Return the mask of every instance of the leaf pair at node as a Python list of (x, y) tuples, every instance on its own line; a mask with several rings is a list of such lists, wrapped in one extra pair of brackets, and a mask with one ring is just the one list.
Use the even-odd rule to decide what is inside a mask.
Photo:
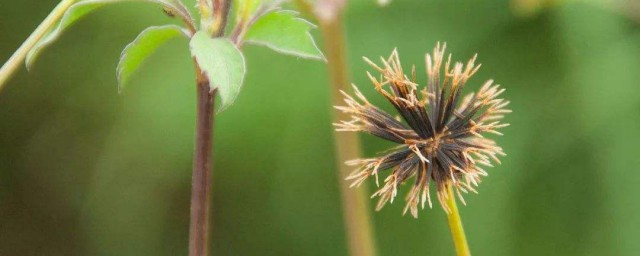
[(297, 12), (279, 9), (278, 2), (270, 2), (266, 0), (235, 0), (235, 24), (229, 34), (215, 37), (210, 30), (207, 22), (214, 22), (215, 18), (209, 21), (201, 10), (201, 24), (199, 29), (190, 12), (180, 0), (79, 0), (68, 9), (55, 27), (34, 46), (28, 54), (25, 64), (29, 70), (42, 50), (57, 40), (66, 29), (88, 14), (108, 4), (124, 2), (148, 2), (161, 5), (164, 12), (181, 20), (185, 26), (172, 25), (153, 26), (144, 30), (129, 44), (125, 48), (121, 54), (117, 69), (118, 90), (122, 91), (133, 75), (148, 57), (169, 40), (179, 36), (184, 36), (190, 40), (189, 45), (191, 53), (204, 74), (209, 79), (211, 90), (217, 90), (222, 100), (218, 111), (224, 110), (234, 102), (240, 92), (246, 71), (244, 56), (240, 49), (245, 43), (265, 46), (277, 52), (302, 58), (325, 60), (309, 31), (316, 27), (307, 21), (298, 17)]

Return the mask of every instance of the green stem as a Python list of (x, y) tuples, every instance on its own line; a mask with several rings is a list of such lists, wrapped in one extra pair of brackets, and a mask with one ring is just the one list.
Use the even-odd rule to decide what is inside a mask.
[(462, 223), (459, 213), (454, 194), (452, 185), (448, 185), (448, 196), (446, 200), (447, 205), (449, 209), (447, 216), (449, 225), (451, 231), (452, 237), (456, 251), (456, 256), (471, 256), (470, 252), (466, 237)]
[[(356, 133), (334, 133), (336, 152), (336, 156), (338, 163), (338, 177), (342, 198), (344, 219), (350, 255), (355, 256), (376, 256), (368, 204), (369, 200), (365, 187), (349, 188), (349, 184), (344, 179), (352, 170), (345, 165), (345, 161), (360, 158), (361, 154), (360, 142)], [(340, 105), (342, 97), (339, 91), (349, 91), (347, 56), (342, 24), (340, 15), (336, 15), (335, 19), (319, 21), (324, 39), (324, 46), (331, 78), (331, 93), (333, 105)], [(333, 111), (333, 121), (350, 119), (344, 112)]]
[(24, 61), (28, 53), (40, 39), (44, 37), (50, 30), (61, 18), (71, 5), (72, 5), (78, 0), (62, 0), (45, 19), (14, 53), (4, 65), (0, 69), (0, 92), (4, 86)]

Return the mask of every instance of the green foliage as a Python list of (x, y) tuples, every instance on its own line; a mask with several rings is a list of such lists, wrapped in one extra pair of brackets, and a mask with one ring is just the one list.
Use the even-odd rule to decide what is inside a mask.
[(245, 71), (245, 65), (244, 56), (236, 46), (228, 38), (212, 38), (204, 31), (198, 31), (192, 38), (190, 44), (191, 52), (200, 66), (204, 74), (209, 78), (211, 90), (217, 89), (221, 99), (221, 103), (218, 112), (221, 112), (233, 103), (239, 94), (244, 79)]
[(278, 52), (305, 58), (324, 60), (324, 56), (318, 48), (312, 36), (309, 31), (315, 27), (312, 23), (298, 17), (297, 12), (284, 10), (282, 11), (277, 11), (266, 14), (259, 18), (247, 32), (245, 39), (246, 42), (268, 47)]
[(126, 46), (122, 53), (117, 68), (118, 88), (121, 92), (133, 73), (139, 68), (146, 58), (152, 54), (162, 45), (169, 40), (181, 34), (185, 35), (181, 28), (175, 25), (167, 25), (163, 26), (153, 26), (142, 31), (134, 41)]
[(26, 58), (25, 62), (27, 69), (30, 69), (42, 50), (57, 40), (66, 29), (85, 16), (99, 8), (111, 3), (128, 2), (148, 2), (160, 4), (167, 8), (174, 10), (182, 15), (188, 15), (188, 13), (182, 4), (176, 0), (85, 0), (77, 3), (70, 7), (54, 29), (51, 31), (36, 44), (29, 52)]
[[(468, 195), (467, 206), (461, 209), (474, 255), (507, 256), (626, 256), (640, 253), (640, 206), (637, 195), (640, 179), (638, 149), (640, 139), (640, 33), (640, 26), (608, 9), (585, 2), (547, 8), (531, 19), (516, 18), (506, 1), (438, 1), (408, 0), (394, 1), (386, 9), (375, 6), (374, 0), (350, 1), (346, 17), (351, 78), (372, 101), (390, 112), (394, 108), (378, 95), (364, 72), (371, 70), (360, 56), (378, 57), (398, 46), (407, 68), (416, 63), (419, 83), (425, 81), (423, 57), (436, 41), (447, 41), (455, 60), (465, 60), (479, 52), (480, 73), (468, 83), (467, 91), (476, 90), (484, 80), (494, 78), (507, 89), (505, 96), (513, 102), (514, 114), (507, 117), (512, 125), (499, 140), (508, 154), (502, 165), (496, 166), (483, 182), (479, 195)], [(137, 72), (124, 97), (114, 94), (113, 71), (78, 63), (87, 60), (72, 47), (56, 48), (58, 58), (40, 58), (36, 74), (19, 74), (0, 95), (0, 255), (139, 255), (168, 256), (185, 255), (194, 131), (194, 96), (192, 59), (176, 58), (170, 67), (148, 61), (144, 65), (156, 72)], [(302, 256), (347, 255), (339, 190), (336, 182), (333, 138), (330, 130), (329, 93), (320, 63), (301, 62), (254, 47), (245, 51), (248, 73), (241, 95), (226, 115), (216, 119), (215, 143), (220, 146), (215, 152), (213, 188), (214, 241), (211, 249), (221, 255)], [(424, 219), (401, 218), (402, 200), (373, 215), (379, 256), (454, 255), (445, 214), (440, 209), (426, 210)], [(38, 1), (1, 0), (0, 51), (8, 55), (22, 39), (17, 35), (34, 28), (27, 10), (43, 9), (32, 4), (52, 5), (58, 0)], [(107, 18), (99, 12), (92, 25), (113, 19), (113, 27), (103, 29), (113, 37), (133, 39), (140, 31), (124, 22), (132, 12), (116, 13)], [(94, 40), (92, 56), (100, 66), (109, 66), (124, 45), (105, 40)], [(361, 136), (366, 155), (375, 155), (389, 146), (371, 136)], [(155, 53), (183, 56), (184, 49), (170, 41)], [(159, 7), (139, 14), (142, 20), (159, 18)], [(150, 9), (131, 4), (133, 11)], [(376, 184), (368, 183), (370, 193)]]
[(118, 88), (121, 92), (130, 79), (132, 74), (141, 66), (145, 59), (155, 52), (160, 46), (170, 39), (182, 33), (191, 38), (190, 46), (192, 54), (203, 72), (209, 78), (212, 90), (218, 89), (221, 99), (220, 112), (232, 104), (239, 94), (245, 74), (245, 66), (244, 57), (238, 47), (244, 42), (266, 46), (280, 53), (311, 59), (324, 60), (324, 56), (318, 48), (309, 31), (316, 27), (307, 21), (298, 17), (297, 13), (293, 11), (276, 10), (278, 2), (270, 0), (254, 0), (236, 1), (236, 28), (230, 37), (211, 38), (210, 34), (205, 32), (206, 28), (199, 28), (204, 31), (192, 35), (197, 28), (187, 8), (178, 0), (80, 0), (68, 9), (57, 23), (28, 53), (25, 62), (27, 69), (31, 67), (41, 52), (59, 38), (63, 32), (82, 18), (96, 10), (108, 4), (124, 2), (148, 2), (162, 5), (169, 14), (178, 16), (186, 23), (187, 29), (174, 25), (151, 27), (145, 30), (131, 43), (122, 52), (117, 69)]
[(245, 20), (246, 20), (250, 19), (251, 15), (260, 7), (263, 1), (261, 0), (234, 0), (233, 3), (236, 10), (236, 21)]

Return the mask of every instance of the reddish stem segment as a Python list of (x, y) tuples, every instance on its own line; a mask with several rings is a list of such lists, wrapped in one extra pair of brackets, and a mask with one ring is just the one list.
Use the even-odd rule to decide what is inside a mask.
[[(195, 145), (192, 176), (192, 185), (191, 206), (189, 240), (189, 256), (209, 256), (210, 228), (210, 218), (212, 195), (212, 160), (214, 112), (216, 90), (211, 91), (210, 82), (209, 78), (204, 75), (198, 63), (194, 60), (197, 83), (197, 104)], [(231, 4), (231, 0), (215, 0), (213, 3), (213, 12), (216, 17), (213, 37), (218, 37), (223, 36), (228, 19), (228, 14)]]
[(193, 163), (191, 204), (189, 243), (189, 256), (205, 256), (209, 255), (209, 242), (210, 220), (212, 173), (212, 146), (214, 115), (214, 108), (215, 92), (210, 92), (209, 82), (199, 76), (197, 88), (197, 104), (196, 125), (195, 148)]

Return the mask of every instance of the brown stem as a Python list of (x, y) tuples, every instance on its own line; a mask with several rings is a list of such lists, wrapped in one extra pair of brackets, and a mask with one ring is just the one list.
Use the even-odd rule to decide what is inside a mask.
[(214, 33), (214, 37), (219, 37), (223, 35), (225, 30), (228, 19), (228, 15), (231, 5), (231, 0), (213, 0), (214, 25), (215, 29)]
[(197, 100), (196, 127), (195, 146), (193, 164), (191, 205), (189, 243), (189, 256), (205, 256), (209, 255), (209, 242), (210, 220), (212, 172), (212, 146), (214, 115), (214, 108), (215, 92), (210, 92), (209, 82), (207, 78), (203, 76), (197, 64), (196, 63), (197, 81)]
[[(209, 256), (210, 218), (212, 191), (212, 161), (214, 112), (216, 90), (211, 90), (209, 78), (204, 75), (196, 60), (194, 60), (197, 84), (197, 102), (195, 146), (193, 163), (192, 178), (191, 212), (190, 217), (189, 246), (189, 256)], [(228, 19), (228, 12), (231, 4), (231, 0), (216, 0), (214, 3), (213, 13), (217, 15), (218, 22), (215, 23), (213, 37), (219, 37), (223, 35)]]
[[(338, 165), (338, 176), (342, 197), (344, 219), (346, 226), (346, 230), (350, 255), (355, 256), (373, 256), (377, 254), (374, 246), (370, 216), (368, 210), (368, 199), (365, 187), (357, 188), (349, 188), (349, 183), (343, 179), (352, 171), (343, 163), (348, 160), (359, 158), (361, 154), (360, 142), (356, 133), (340, 133), (334, 133)], [(333, 19), (319, 21), (325, 43), (325, 48), (332, 85), (331, 93), (333, 105), (340, 105), (341, 96), (340, 91), (349, 91), (345, 41), (343, 32), (341, 19), (340, 15), (336, 15)], [(347, 114), (337, 111), (333, 111), (333, 118), (336, 123), (339, 120), (346, 120), (350, 118)]]

